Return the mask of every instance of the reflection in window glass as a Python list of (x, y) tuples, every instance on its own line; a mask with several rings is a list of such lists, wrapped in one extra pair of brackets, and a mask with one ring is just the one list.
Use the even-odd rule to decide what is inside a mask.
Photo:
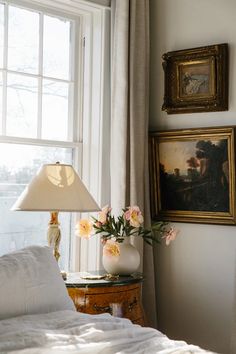
[[(50, 217), (50, 212), (15, 212), (10, 210), (16, 200), (25, 187), (35, 175), (42, 164), (49, 163), (53, 163), (58, 162), (72, 164), (72, 149), (66, 148), (47, 147), (27, 145), (20, 145), (0, 143), (0, 154), (1, 158), (0, 173), (0, 211), (1, 217), (0, 240), (0, 255), (34, 244), (43, 245), (47, 245), (47, 227)], [(71, 214), (62, 212), (59, 216), (62, 235), (60, 250), (61, 255), (60, 262), (61, 269), (67, 269), (68, 241), (68, 235), (70, 235)]]
[(70, 42), (70, 21), (62, 20), (58, 18), (48, 16), (44, 16), (44, 36), (43, 41), (44, 45), (43, 52), (44, 50), (43, 67), (43, 75), (62, 79), (69, 79), (69, 72)]
[(37, 92), (38, 82), (36, 78), (25, 76), (20, 75), (8, 74), (7, 85), (7, 135), (13, 136), (32, 137), (37, 137), (37, 107), (38, 97)]
[(68, 124), (68, 84), (66, 83), (58, 82), (50, 80), (43, 80), (43, 93), (42, 116), (42, 136), (44, 139), (63, 140), (67, 140)]
[(38, 73), (38, 64), (39, 42), (39, 14), (35, 12), (30, 11), (12, 6), (9, 6), (8, 43), (8, 69), (30, 73)]
[(0, 4), (0, 68), (4, 67), (3, 66), (3, 54), (4, 38), (4, 5), (2, 4)]

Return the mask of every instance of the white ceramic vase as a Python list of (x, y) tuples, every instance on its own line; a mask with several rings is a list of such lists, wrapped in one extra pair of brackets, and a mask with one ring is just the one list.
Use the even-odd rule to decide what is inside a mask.
[(117, 275), (129, 275), (133, 273), (138, 269), (140, 262), (140, 255), (138, 251), (130, 242), (130, 237), (125, 237), (123, 242), (119, 244), (120, 253), (119, 257), (114, 257), (103, 254), (103, 256), (102, 260), (104, 269), (110, 274)]

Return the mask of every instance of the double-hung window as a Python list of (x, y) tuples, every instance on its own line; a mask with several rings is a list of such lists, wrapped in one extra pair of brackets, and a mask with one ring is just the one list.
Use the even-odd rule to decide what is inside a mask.
[[(62, 0), (57, 2), (62, 5), (57, 8), (51, 6), (52, 1), (15, 1), (0, 1), (0, 162), (0, 255), (32, 244), (46, 244), (46, 231), (50, 213), (42, 212), (10, 212), (11, 207), (42, 164), (58, 162), (72, 164), (81, 175), (83, 171), (83, 153), (89, 158), (91, 150), (88, 146), (92, 143), (94, 148), (102, 149), (92, 141), (93, 136), (90, 132), (94, 119), (88, 107), (96, 108), (96, 101), (93, 97), (93, 88), (98, 82), (102, 83), (104, 78), (91, 82), (91, 78), (97, 73), (93, 70), (96, 66), (91, 53), (91, 44), (86, 54), (85, 47), (86, 33), (90, 35), (90, 43), (92, 43), (94, 25), (90, 19), (90, 28), (88, 18), (88, 8), (80, 8), (78, 0), (74, 10), (64, 5)], [(74, 216), (70, 213), (60, 213), (60, 220), (62, 233), (60, 266), (64, 269), (69, 269), (70, 253), (74, 229)], [(89, 174), (97, 174), (87, 165), (84, 172), (93, 194), (98, 198), (101, 192), (98, 185), (93, 186), (93, 181)], [(102, 84), (97, 93), (99, 97), (103, 97)], [(97, 126), (100, 126), (101, 108), (99, 108)], [(89, 58), (91, 63), (86, 66), (84, 60)], [(101, 46), (99, 56), (103, 57), (103, 50)], [(84, 24), (88, 24), (85, 32), (84, 28)], [(87, 145), (83, 146), (85, 140)]]

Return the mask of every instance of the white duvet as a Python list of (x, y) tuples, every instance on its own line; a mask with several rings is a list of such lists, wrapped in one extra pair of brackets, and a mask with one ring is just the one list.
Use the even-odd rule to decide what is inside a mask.
[(129, 320), (112, 317), (108, 314), (96, 315), (94, 316), (66, 310), (45, 314), (21, 316), (0, 321), (0, 353), (39, 354), (66, 354), (64, 353), (96, 354), (100, 353), (105, 354), (119, 353), (120, 354), (130, 353), (135, 354), (152, 354), (156, 353), (167, 354), (177, 354), (210, 353), (192, 345), (188, 345), (184, 342), (171, 340), (157, 330), (150, 328), (144, 328), (138, 325), (133, 325)]

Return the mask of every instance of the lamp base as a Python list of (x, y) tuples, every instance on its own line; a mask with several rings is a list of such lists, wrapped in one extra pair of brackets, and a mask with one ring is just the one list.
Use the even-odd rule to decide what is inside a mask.
[[(58, 261), (60, 257), (59, 248), (61, 237), (61, 232), (59, 226), (60, 224), (58, 220), (58, 212), (51, 212), (51, 218), (48, 225), (48, 230), (47, 235), (48, 245), (53, 248), (53, 252), (54, 256), (58, 263)], [(61, 275), (64, 281), (65, 280), (67, 279), (67, 274), (65, 271), (61, 271)]]
[(58, 221), (58, 212), (51, 212), (51, 218), (49, 222), (49, 225), (47, 235), (48, 245), (53, 248), (53, 253), (57, 261), (58, 261), (60, 257), (59, 248), (61, 237), (61, 232), (59, 226), (60, 225)]

